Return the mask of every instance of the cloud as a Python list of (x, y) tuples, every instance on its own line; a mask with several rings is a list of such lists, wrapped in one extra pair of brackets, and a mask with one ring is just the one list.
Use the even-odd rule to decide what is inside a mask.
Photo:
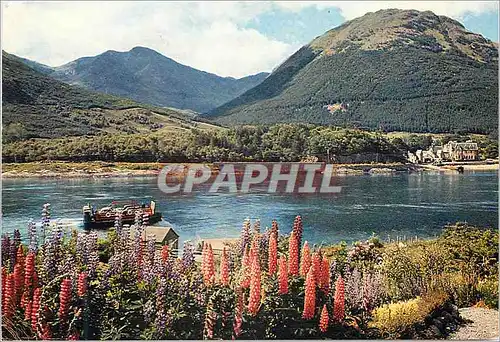
[(284, 1), (275, 3), (282, 8), (293, 11), (299, 11), (308, 6), (315, 6), (321, 9), (328, 8), (335, 8), (339, 9), (343, 17), (348, 20), (361, 16), (369, 12), (374, 12), (381, 9), (397, 8), (398, 9), (412, 9), (424, 11), (429, 10), (439, 15), (445, 15), (460, 20), (467, 14), (476, 15), (487, 12), (499, 11), (498, 1), (299, 1)]
[(418, 1), (357, 2), (322, 1), (299, 2), (231, 2), (227, 1), (211, 2), (87, 2), (2, 2), (2, 49), (53, 66), (60, 65), (80, 57), (96, 55), (108, 50), (127, 51), (136, 46), (146, 46), (189, 66), (224, 76), (240, 77), (263, 71), (269, 71), (296, 50), (299, 46), (286, 43), (265, 35), (255, 29), (244, 27), (246, 23), (264, 13), (276, 10), (299, 12), (306, 7), (315, 6), (320, 9), (329, 8), (338, 9), (344, 18), (349, 19), (384, 8), (397, 8), (427, 10), (459, 19), (467, 13), (477, 14), (498, 9), (497, 2), (422, 2)]
[(13, 2), (3, 3), (2, 34), (3, 50), (53, 66), (60, 65), (80, 57), (99, 54), (107, 50), (127, 51), (136, 46), (146, 46), (189, 66), (224, 76), (240, 77), (272, 69), (277, 64), (290, 55), (297, 47), (265, 36), (254, 29), (241, 28), (238, 24), (251, 19), (269, 7), (268, 3), (259, 4), (222, 2), (202, 3), (165, 2), (161, 3), (125, 2), (80, 2), (72, 3), (62, 2), (44, 3), (32, 2), (26, 3)]

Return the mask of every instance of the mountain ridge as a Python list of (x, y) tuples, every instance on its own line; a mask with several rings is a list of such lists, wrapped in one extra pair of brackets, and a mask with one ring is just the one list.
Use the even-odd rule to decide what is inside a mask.
[(56, 67), (51, 67), (20, 57), (27, 64), (36, 70), (65, 83), (108, 94), (130, 98), (137, 101), (157, 106), (193, 110), (199, 112), (206, 112), (240, 95), (249, 89), (257, 85), (267, 77), (268, 73), (263, 72), (239, 78), (229, 77), (223, 77), (182, 64), (152, 49), (140, 46), (136, 46), (128, 51), (123, 52), (112, 50), (108, 50), (96, 56), (85, 56)]
[(290, 122), (301, 122), (327, 124), (371, 129), (398, 130), (421, 132), (445, 132), (456, 131), (487, 132), (497, 128), (498, 86), (498, 45), (478, 34), (468, 31), (456, 20), (436, 15), (429, 11), (403, 10), (390, 9), (373, 12), (347, 22), (314, 39), (291, 56), (260, 84), (237, 98), (209, 112), (208, 116), (223, 124), (240, 124)]
[(164, 127), (179, 128), (183, 129), (203, 124), (191, 121), (192, 115), (184, 112), (171, 109), (157, 108), (127, 99), (104, 94), (97, 93), (66, 84), (41, 73), (29, 66), (20, 58), (2, 51), (2, 111), (3, 139), (4, 143), (32, 138), (55, 138), (65, 136), (94, 135), (104, 133), (129, 133), (150, 132)]

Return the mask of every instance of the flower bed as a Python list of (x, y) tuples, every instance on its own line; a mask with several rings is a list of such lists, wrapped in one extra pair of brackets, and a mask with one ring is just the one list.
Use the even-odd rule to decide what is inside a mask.
[(28, 235), (22, 243), (19, 231), (2, 237), (2, 332), (4, 338), (17, 339), (210, 339), (393, 338), (442, 337), (459, 323), (452, 304), (494, 299), (495, 281), (498, 289), (498, 233), (461, 225), (448, 227), (439, 239), (402, 244), (384, 244), (375, 238), (348, 249), (345, 244), (322, 248), (310, 247), (307, 241), (302, 241), (303, 225), (301, 218), (297, 216), (289, 234), (282, 234), (275, 220), (270, 229), (261, 232), (260, 221), (244, 221), (240, 241), (226, 246), (218, 258), (209, 244), (203, 246), (201, 262), (195, 262), (193, 244), (186, 242), (181, 258), (173, 258), (165, 245), (159, 251), (152, 236), (142, 241), (143, 226), (139, 215), (135, 224), (135, 235), (131, 237), (130, 227), (122, 226), (118, 217), (113, 231), (103, 240), (99, 240), (96, 233), (64, 232), (61, 226), (50, 221), (50, 207), (44, 206), (41, 229), (32, 224), (28, 228)]

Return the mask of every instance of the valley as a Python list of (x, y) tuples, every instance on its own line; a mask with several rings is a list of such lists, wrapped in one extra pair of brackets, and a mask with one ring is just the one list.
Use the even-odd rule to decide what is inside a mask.
[(29, 2), (2, 3), (2, 72), (2, 231), (1, 241), (2, 291), (2, 337), (13, 340), (192, 340), (401, 339), (498, 338), (498, 158), (498, 42), (498, 12), (498, 4), (455, 2), (397, 2), (403, 9), (390, 9), (393, 3), (365, 2)]

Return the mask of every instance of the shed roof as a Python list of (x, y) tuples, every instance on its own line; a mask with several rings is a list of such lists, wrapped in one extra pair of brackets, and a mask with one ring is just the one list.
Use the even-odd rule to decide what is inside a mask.
[[(149, 235), (155, 235), (156, 244), (157, 243), (163, 243), (166, 238), (170, 233), (174, 234), (177, 239), (179, 236), (172, 227), (152, 226), (146, 226), (143, 232), (142, 236), (143, 240), (146, 240)], [(130, 232), (132, 237), (135, 233), (135, 228), (131, 228)]]
[(457, 148), (459, 148), (463, 150), (478, 150), (478, 145), (479, 144), (470, 142), (467, 142), (463, 143), (459, 143), (457, 144)]
[(447, 144), (453, 148), (463, 150), (478, 150), (478, 144), (472, 141), (462, 142), (451, 141)]

